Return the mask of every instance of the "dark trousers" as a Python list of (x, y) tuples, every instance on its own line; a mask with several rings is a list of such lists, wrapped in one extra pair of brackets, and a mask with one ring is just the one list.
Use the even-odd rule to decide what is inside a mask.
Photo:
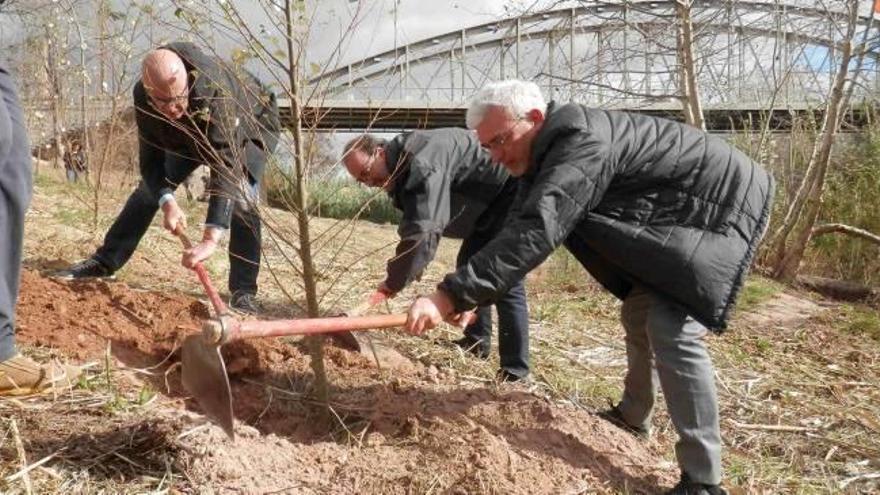
[(0, 361), (4, 361), (14, 356), (17, 352), (14, 340), (15, 307), (19, 291), (25, 213), (30, 203), (32, 187), (31, 157), (24, 118), (12, 80), (4, 68), (0, 66), (0, 234), (4, 238), (0, 244)]
[[(495, 303), (498, 314), (498, 333), (500, 364), (501, 368), (511, 374), (522, 377), (529, 373), (529, 335), (528, 330), (529, 320), (524, 281), (520, 280)], [(483, 340), (487, 345), (491, 342), (492, 328), (492, 314), (490, 305), (478, 307), (476, 311), (477, 321), (465, 328), (465, 335), (470, 338)], [(495, 231), (476, 232), (464, 240), (457, 256), (457, 267), (464, 264), (494, 237)]]
[[(103, 245), (96, 251), (94, 258), (112, 270), (117, 271), (129, 260), (159, 209), (158, 200), (147, 188), (142, 181), (136, 190), (131, 194), (122, 210), (105, 236)], [(229, 235), (229, 257), (230, 261), (229, 286), (230, 293), (241, 291), (256, 293), (260, 260), (261, 232), (261, 225), (259, 217), (254, 208), (246, 206), (247, 201), (235, 201)], [(165, 162), (166, 175), (175, 188), (187, 178), (198, 166), (197, 162), (172, 156)], [(256, 198), (259, 184), (254, 184), (249, 192)]]

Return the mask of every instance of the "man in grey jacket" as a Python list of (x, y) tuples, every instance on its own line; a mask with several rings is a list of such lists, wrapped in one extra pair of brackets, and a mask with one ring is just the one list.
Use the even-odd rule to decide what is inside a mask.
[(490, 84), (478, 93), (467, 112), (468, 124), (497, 161), (521, 181), (516, 216), (505, 223), (501, 232), (454, 273), (447, 275), (432, 296), (417, 299), (410, 308), (407, 329), (416, 334), (492, 300), (545, 259), (556, 248), (565, 244), (597, 281), (623, 301), (621, 321), (626, 332), (628, 367), (622, 400), (606, 415), (628, 430), (649, 434), (656, 386), (651, 367), (655, 366), (672, 421), (680, 437), (675, 449), (681, 472), (681, 481), (670, 494), (721, 494), (721, 441), (713, 367), (703, 339), (708, 330), (723, 331), (768, 221), (773, 194), (773, 179), (763, 168), (723, 141), (682, 123), (634, 114), (593, 109), (576, 104), (546, 104), (536, 84), (512, 80)]
[(267, 160), (277, 144), (280, 131), (280, 121), (274, 94), (251, 74), (236, 70), (203, 52), (191, 43), (175, 42), (150, 51), (142, 63), (142, 79), (134, 85), (133, 93), (139, 141), (141, 184), (131, 195), (94, 255), (57, 275), (67, 278), (109, 277), (129, 260), (159, 209), (163, 214), (163, 227), (173, 233), (186, 227), (186, 217), (174, 198), (174, 191), (200, 164), (207, 164), (212, 172), (208, 187), (209, 203), (202, 240), (184, 252), (182, 264), (190, 268), (212, 255), (225, 231), (230, 229), (229, 252), (230, 265), (229, 284), (231, 307), (250, 314), (257, 311), (255, 300), (260, 259), (261, 224), (256, 209), (257, 196)]
[[(411, 132), (399, 135), (387, 142), (368, 134), (353, 139), (345, 147), (343, 161), (349, 173), (361, 183), (385, 189), (396, 207), (403, 213), (398, 229), (400, 239), (395, 255), (387, 263), (387, 276), (367, 302), (372, 306), (396, 294), (412, 281), (418, 278), (435, 255), (441, 236), (463, 239), (456, 265), (462, 265), (499, 231), (515, 196), (516, 182), (503, 168), (494, 166), (474, 134), (463, 129), (451, 128)], [(495, 302), (498, 312), (498, 333), (500, 361), (499, 380), (516, 381), (528, 375), (528, 313), (524, 285), (520, 277)], [(491, 305), (479, 307), (476, 320), (466, 328), (464, 337), (455, 343), (482, 358), (488, 357), (491, 337)]]

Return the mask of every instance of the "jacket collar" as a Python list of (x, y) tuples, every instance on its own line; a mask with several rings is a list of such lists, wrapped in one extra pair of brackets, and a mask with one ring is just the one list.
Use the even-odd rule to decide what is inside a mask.
[(550, 101), (547, 107), (544, 122), (533, 142), (531, 148), (529, 167), (524, 176), (530, 177), (537, 173), (537, 169), (555, 140), (560, 136), (569, 134), (573, 131), (582, 130), (588, 127), (583, 108), (579, 104), (571, 103), (559, 105), (554, 101)]
[(404, 183), (404, 179), (408, 172), (405, 166), (408, 157), (404, 149), (408, 133), (396, 135), (393, 139), (386, 142), (384, 146), (386, 165), (388, 171), (392, 178), (392, 182), (389, 191), (394, 191), (398, 185)]

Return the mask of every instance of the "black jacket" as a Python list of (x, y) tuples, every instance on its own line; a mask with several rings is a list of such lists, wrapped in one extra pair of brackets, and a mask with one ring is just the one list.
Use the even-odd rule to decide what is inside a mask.
[(489, 156), (480, 146), (479, 142), (473, 133), (462, 129), (451, 128), (404, 133), (385, 144), (386, 161), (392, 180), (388, 193), (396, 207), (403, 212), (398, 231), (400, 238), (395, 257), (388, 261), (385, 284), (396, 293), (419, 276), (435, 255), (441, 236), (464, 239), (477, 231), (496, 231), (515, 195), (515, 182), (503, 167), (493, 165)]
[(459, 312), (490, 301), (550, 255), (556, 247), (565, 244), (594, 277), (619, 298), (624, 299), (634, 284), (642, 284), (683, 306), (691, 316), (713, 330), (725, 329), (730, 313), (768, 221), (773, 195), (773, 179), (763, 168), (724, 141), (692, 127), (669, 120), (628, 113), (591, 109), (575, 104), (559, 106), (550, 103), (545, 123), (532, 144), (530, 166), (520, 183), (519, 210), (496, 237), (465, 266), (446, 277), (439, 287), (451, 295)]
[(150, 105), (142, 80), (137, 82), (133, 91), (139, 137), (139, 157), (140, 169), (144, 182), (157, 199), (166, 193), (172, 192), (177, 185), (170, 182), (165, 169), (166, 153), (209, 165), (212, 172), (208, 187), (210, 198), (206, 223), (225, 227), (229, 226), (234, 200), (242, 195), (239, 189), (244, 179), (253, 184), (261, 179), (268, 156), (275, 148), (280, 130), (280, 122), (275, 96), (252, 75), (244, 70), (236, 71), (220, 61), (205, 54), (191, 43), (177, 42), (164, 47), (177, 53), (183, 60), (189, 76), (188, 112), (181, 119), (171, 122)]

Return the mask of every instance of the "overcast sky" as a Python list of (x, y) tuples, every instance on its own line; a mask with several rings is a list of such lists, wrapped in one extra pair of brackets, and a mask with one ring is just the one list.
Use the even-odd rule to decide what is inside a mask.
[[(327, 58), (336, 40), (346, 39), (343, 62), (362, 59), (372, 54), (393, 49), (395, 37), (394, 21), (396, 9), (397, 27), (397, 42), (399, 46), (425, 38), (461, 29), (468, 26), (494, 21), (507, 16), (536, 2), (532, 1), (483, 0), (362, 0), (353, 2), (349, 0), (322, 0), (314, 13), (309, 50), (311, 61), (318, 62)], [(344, 37), (347, 28), (352, 22), (356, 24), (352, 34)]]

